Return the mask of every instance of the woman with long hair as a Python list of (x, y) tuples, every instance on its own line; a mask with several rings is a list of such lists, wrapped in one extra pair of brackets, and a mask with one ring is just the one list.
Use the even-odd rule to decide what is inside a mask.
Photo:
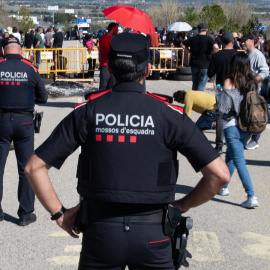
[[(90, 53), (93, 51), (94, 51), (94, 43), (92, 37), (93, 39), (93, 35), (91, 34), (87, 34), (85, 37), (85, 47), (87, 48), (87, 52)], [(89, 78), (93, 78), (94, 76), (94, 71), (96, 63), (96, 59), (92, 59), (90, 56), (88, 59), (89, 68), (88, 66), (88, 72)]]
[[(218, 104), (218, 109), (223, 115), (224, 129), (224, 133), (227, 146), (226, 157), (226, 163), (229, 169), (231, 178), (236, 167), (246, 193), (247, 193), (247, 200), (242, 203), (241, 206), (247, 208), (253, 208), (259, 206), (257, 199), (255, 196), (251, 179), (245, 163), (244, 152), (244, 147), (251, 135), (250, 133), (241, 130), (238, 126), (237, 117), (239, 114), (240, 108), (240, 104), (243, 99), (244, 95), (253, 89), (257, 89), (257, 83), (251, 70), (249, 57), (244, 52), (240, 52), (233, 56), (231, 60), (229, 73), (224, 83), (224, 89)], [(222, 196), (229, 195), (228, 184), (223, 188), (222, 188), (218, 194)]]

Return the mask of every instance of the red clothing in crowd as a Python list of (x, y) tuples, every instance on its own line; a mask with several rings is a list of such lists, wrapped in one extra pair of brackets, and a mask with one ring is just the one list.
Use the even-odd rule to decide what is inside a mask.
[(106, 66), (107, 66), (108, 59), (108, 55), (110, 47), (110, 43), (112, 38), (112, 36), (105, 34), (100, 38), (99, 45), (99, 51), (100, 65), (101, 67)]
[(152, 34), (148, 34), (148, 36), (150, 40), (150, 47), (158, 47), (159, 45), (159, 38), (160, 38), (158, 33), (154, 33)]

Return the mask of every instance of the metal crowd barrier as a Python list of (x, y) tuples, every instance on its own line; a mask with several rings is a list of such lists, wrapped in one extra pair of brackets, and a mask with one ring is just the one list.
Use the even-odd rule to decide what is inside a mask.
[[(37, 65), (37, 52), (40, 51), (40, 59), (39, 74), (47, 74), (48, 79), (51, 73), (55, 73), (55, 79), (57, 79), (58, 75), (63, 75), (69, 73), (82, 73), (83, 80), (87, 76), (88, 68), (88, 58), (89, 56), (87, 52), (86, 48), (48, 48), (40, 49), (23, 49), (23, 57), (31, 61), (35, 65)], [(91, 60), (92, 62), (95, 58), (98, 63), (98, 51), (94, 51), (91, 55)], [(89, 71), (94, 71), (93, 69)]]
[[(74, 73), (82, 73), (82, 79), (86, 79), (88, 71), (94, 71), (98, 70), (99, 66), (99, 57), (97, 48), (89, 55), (85, 47), (78, 47), (73, 47), (65, 48), (23, 49), (23, 57), (33, 62), (34, 65), (37, 65), (37, 52), (40, 51), (40, 59), (39, 74), (47, 74), (48, 79), (51, 73), (55, 74), (55, 79), (57, 79), (58, 75), (62, 75)], [(183, 66), (184, 61), (188, 61), (189, 55), (181, 48), (150, 47), (152, 58), (152, 66), (151, 70), (157, 71), (160, 70), (172, 71), (176, 69), (179, 65)], [(88, 59), (91, 59), (93, 68), (92, 70), (88, 70)], [(94, 59), (96, 62), (94, 66), (93, 63)]]
[(150, 70), (157, 71), (174, 71), (176, 70), (178, 66), (183, 66), (185, 62), (188, 63), (189, 61), (189, 53), (182, 48), (170, 47), (150, 47), (150, 61), (152, 65)]

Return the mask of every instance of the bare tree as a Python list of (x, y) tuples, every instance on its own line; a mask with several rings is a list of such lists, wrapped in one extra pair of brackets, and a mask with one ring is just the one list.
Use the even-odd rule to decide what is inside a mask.
[(161, 6), (156, 5), (152, 6), (149, 7), (147, 11), (154, 25), (155, 26), (167, 28), (169, 25), (177, 21), (180, 11), (179, 13), (178, 3), (177, 1), (169, 0), (162, 0), (161, 2)]
[(2, 9), (2, 6), (0, 6), (0, 22), (1, 28), (13, 27), (14, 26), (18, 27), (18, 24), (13, 18), (9, 17), (8, 18), (8, 14)]
[(238, 0), (238, 2), (237, 3), (227, 2), (220, 3), (220, 5), (222, 8), (226, 17), (227, 17), (227, 22), (231, 21), (230, 20), (239, 25), (240, 28), (247, 24), (251, 16), (251, 12), (252, 10), (250, 6), (246, 3), (243, 2), (243, 0)]

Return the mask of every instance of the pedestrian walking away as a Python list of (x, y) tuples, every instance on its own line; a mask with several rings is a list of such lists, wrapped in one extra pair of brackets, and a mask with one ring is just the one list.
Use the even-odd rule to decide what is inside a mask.
[(19, 208), (17, 213), (19, 217), (19, 225), (24, 226), (28, 225), (36, 220), (35, 214), (33, 214), (34, 208), (34, 193), (30, 185), (24, 172), (25, 166), (34, 151), (34, 130), (33, 117), (34, 105), (40, 103), (46, 103), (47, 99), (47, 94), (42, 80), (35, 66), (29, 61), (21, 57), (22, 50), (18, 39), (10, 37), (11, 38), (3, 39), (2, 44), (5, 58), (0, 60), (0, 138), (0, 221), (4, 219), (3, 210), (1, 204), (3, 196), (3, 180), (4, 170), (11, 143), (13, 141), (17, 160), (18, 172), (19, 176), (18, 193)]
[[(193, 122), (182, 112), (182, 108), (174, 105), (168, 106), (155, 95), (147, 94), (143, 85), (144, 77), (149, 75), (151, 67), (149, 61), (149, 40), (143, 35), (124, 33), (112, 37), (108, 58), (108, 72), (113, 75), (116, 83), (111, 90), (91, 94), (86, 104), (81, 104), (58, 125), (50, 137), (35, 151), (26, 168), (27, 176), (38, 198), (60, 227), (74, 237), (78, 237), (79, 229), (83, 230), (82, 250), (80, 254), (79, 269), (101, 269), (122, 270), (127, 266), (132, 270), (147, 269), (174, 270), (170, 233), (162, 229), (163, 212), (164, 206), (179, 214), (187, 212), (191, 208), (201, 205), (213, 197), (229, 180), (229, 172), (226, 165)], [(82, 198), (81, 204), (69, 209), (65, 209), (53, 189), (47, 171), (52, 166), (59, 169), (65, 160), (78, 146), (82, 146), (77, 169), (78, 183), (78, 192)], [(196, 187), (182, 199), (174, 201), (176, 183), (178, 172), (177, 151), (185, 155), (196, 171), (202, 171), (203, 177)], [(76, 215), (76, 228), (74, 225)]]
[[(254, 36), (251, 34), (246, 34), (241, 38), (241, 42), (243, 47), (247, 52), (248, 58), (249, 56), (252, 71), (258, 83), (258, 92), (260, 95), (261, 87), (261, 83), (269, 74), (269, 68), (266, 62), (265, 56), (264, 56), (262, 52), (255, 48), (254, 41)], [(252, 134), (251, 140), (247, 144), (244, 149), (251, 150), (255, 149), (259, 147), (259, 143), (258, 142), (261, 135), (262, 134)]]
[[(238, 52), (233, 49), (233, 45), (234, 39), (232, 32), (225, 31), (220, 38), (222, 45), (223, 49), (219, 51), (212, 56), (208, 70), (208, 77), (211, 78), (216, 74), (216, 85), (220, 85), (222, 87), (229, 71), (230, 63), (232, 56)], [(223, 115), (217, 110), (216, 129), (216, 148), (219, 153), (222, 154), (222, 150), (224, 138), (223, 125)]]
[[(252, 208), (260, 206), (255, 195), (250, 175), (247, 169), (244, 156), (244, 147), (251, 135), (251, 134), (240, 129), (238, 125), (237, 117), (240, 111), (240, 104), (243, 99), (243, 95), (252, 90), (253, 86), (257, 87), (257, 82), (252, 73), (248, 56), (243, 51), (233, 56), (231, 60), (230, 69), (228, 76), (224, 83), (224, 89), (221, 95), (221, 97), (218, 103), (218, 109), (223, 115), (223, 121), (224, 133), (227, 147), (226, 156), (226, 163), (229, 169), (231, 178), (236, 167), (246, 193), (247, 193), (247, 199), (240, 205), (245, 208)], [(224, 196), (229, 195), (228, 184), (227, 184), (220, 190), (219, 195)]]
[(206, 35), (207, 31), (208, 31), (206, 23), (199, 23), (198, 28), (199, 34), (193, 37), (182, 42), (180, 46), (185, 49), (189, 50), (191, 54), (190, 60), (190, 64), (192, 72), (192, 90), (199, 90), (203, 92), (208, 80), (207, 71), (209, 66), (212, 50), (214, 54), (219, 50), (218, 46), (212, 38)]

